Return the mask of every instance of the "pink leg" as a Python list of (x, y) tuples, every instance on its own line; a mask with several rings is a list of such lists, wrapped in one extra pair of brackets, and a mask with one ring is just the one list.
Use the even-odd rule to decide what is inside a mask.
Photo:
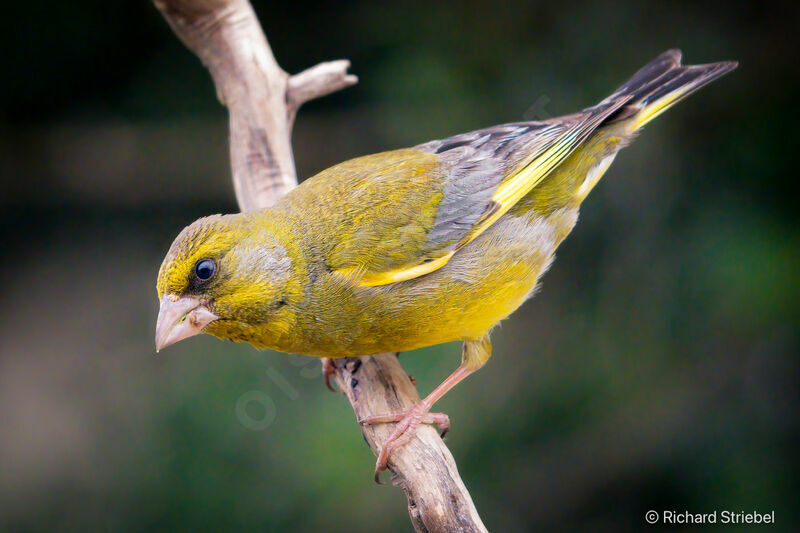
[(392, 452), (405, 444), (414, 436), (417, 426), (421, 423), (435, 423), (446, 433), (449, 428), (449, 418), (441, 413), (429, 413), (432, 406), (453, 387), (473, 372), (465, 366), (461, 365), (424, 399), (405, 412), (373, 416), (359, 421), (363, 424), (368, 424), (390, 422), (397, 422), (397, 425), (385, 442), (377, 458), (375, 473), (376, 482), (380, 483), (379, 478), (381, 472), (385, 470)]

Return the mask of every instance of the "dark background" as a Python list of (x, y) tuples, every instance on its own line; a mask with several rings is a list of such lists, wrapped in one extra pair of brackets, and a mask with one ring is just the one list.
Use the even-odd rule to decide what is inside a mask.
[[(293, 137), (299, 175), (305, 177), (344, 159), (495, 124), (569, 113), (603, 98), (638, 68), (667, 48), (681, 47), (689, 64), (737, 58), (740, 68), (662, 116), (621, 156), (583, 207), (581, 219), (543, 283), (542, 291), (494, 333), (495, 356), (485, 368), (449, 394), (439, 405), (454, 420), (449, 444), (486, 525), (493, 531), (635, 531), (646, 529), (645, 511), (774, 511), (777, 523), (764, 531), (798, 530), (798, 354), (800, 350), (798, 184), (796, 165), (788, 165), (798, 145), (798, 11), (796, 5), (676, 2), (560, 2), (340, 3), (255, 3), (279, 64), (292, 73), (327, 59), (350, 58), (360, 84), (302, 108)], [(318, 361), (197, 337), (154, 355), (155, 278), (164, 253), (179, 229), (200, 215), (236, 210), (228, 171), (226, 117), (204, 68), (177, 40), (149, 1), (6, 2), (0, 42), (0, 228), (2, 239), (0, 310), (0, 529), (11, 531), (136, 530), (409, 531), (403, 492), (372, 483), (373, 460), (346, 401), (321, 386)], [(459, 345), (449, 344), (406, 354), (402, 360), (425, 394), (459, 364)]]

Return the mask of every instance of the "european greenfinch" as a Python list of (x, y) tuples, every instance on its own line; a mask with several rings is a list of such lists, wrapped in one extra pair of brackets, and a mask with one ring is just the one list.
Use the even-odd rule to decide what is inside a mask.
[(680, 51), (670, 50), (656, 58), (602, 102), (577, 113), (544, 121), (504, 124), (416, 146), (347, 160), (308, 179), (270, 208), (250, 213), (208, 216), (188, 225), (173, 242), (159, 271), (157, 286), (160, 308), (156, 329), (157, 350), (200, 332), (262, 348), (330, 358), (409, 350), (456, 340), (463, 341), (462, 362), (456, 371), (410, 411), (376, 416), (363, 423), (398, 422), (378, 457), (376, 474), (385, 469), (392, 450), (409, 441), (419, 423), (448, 423), (444, 415), (429, 410), (452, 387), (486, 363), (492, 353), (488, 332), (534, 294), (537, 282), (553, 261), (555, 250), (576, 224), (580, 205), (608, 169), (620, 149), (628, 145), (642, 127), (684, 97), (738, 66), (734, 61), (682, 67)]

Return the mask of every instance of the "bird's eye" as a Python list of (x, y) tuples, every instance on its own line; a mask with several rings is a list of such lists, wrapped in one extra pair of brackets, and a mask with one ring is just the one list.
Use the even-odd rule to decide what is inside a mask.
[(202, 259), (196, 263), (195, 268), (195, 274), (198, 280), (203, 281), (207, 281), (213, 277), (217, 270), (217, 266), (213, 259)]

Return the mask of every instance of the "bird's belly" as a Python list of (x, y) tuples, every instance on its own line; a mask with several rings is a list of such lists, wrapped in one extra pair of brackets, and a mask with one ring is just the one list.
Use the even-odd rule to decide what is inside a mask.
[(557, 211), (546, 218), (532, 213), (500, 220), (482, 235), (460, 251), (443, 267), (429, 274), (410, 280), (380, 287), (354, 287), (344, 299), (338, 301), (335, 308), (326, 309), (314, 318), (321, 326), (314, 337), (316, 342), (306, 344), (305, 353), (322, 356), (341, 357), (392, 351), (403, 351), (450, 341), (478, 338), (515, 310), (531, 295), (539, 277), (548, 267), (554, 256), (555, 249), (575, 224), (577, 213), (577, 208)]

